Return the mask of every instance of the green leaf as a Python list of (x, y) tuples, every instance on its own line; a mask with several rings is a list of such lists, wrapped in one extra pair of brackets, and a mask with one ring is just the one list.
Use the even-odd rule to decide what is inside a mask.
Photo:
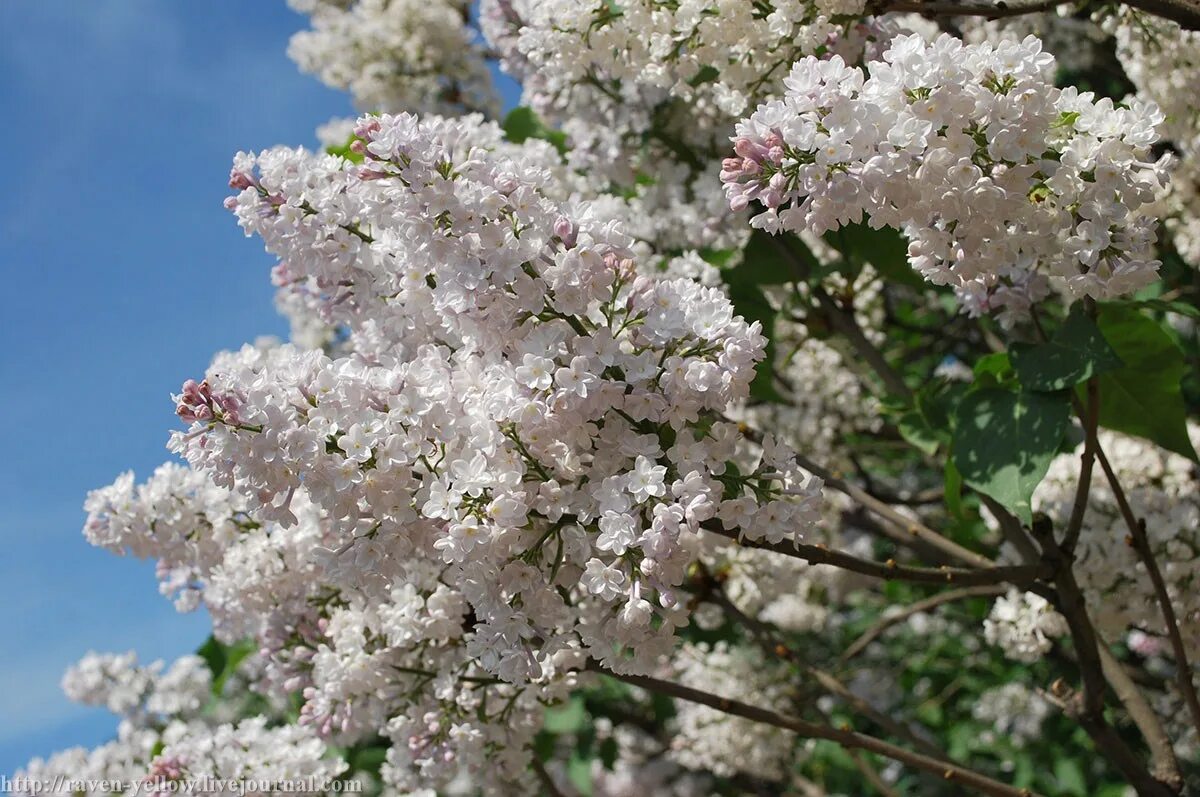
[(710, 82), (715, 81), (720, 75), (719, 70), (711, 65), (705, 65), (688, 81), (690, 86), (695, 87)]
[(585, 797), (590, 797), (593, 793), (593, 784), (591, 770), (591, 759), (580, 755), (576, 752), (572, 754), (567, 765), (567, 776), (572, 785)]
[(899, 231), (889, 226), (873, 230), (866, 221), (856, 224), (844, 225), (824, 238), (846, 258), (860, 267), (868, 263), (874, 267), (878, 273), (889, 281), (923, 290), (929, 287), (923, 278), (913, 270), (909, 262), (907, 242)]
[(1149, 299), (1131, 300), (1112, 303), (1112, 304), (1136, 309), (1140, 308), (1177, 314), (1196, 319), (1200, 319), (1200, 307), (1190, 303), (1181, 301), (1169, 301), (1156, 298), (1147, 298)]
[(1100, 425), (1105, 428), (1144, 438), (1195, 461), (1197, 457), (1187, 433), (1187, 411), (1180, 383), (1187, 369), (1184, 354), (1157, 322), (1128, 306), (1104, 304), (1100, 308), (1098, 323), (1105, 339), (1124, 363), (1120, 369), (1099, 375)]
[(556, 751), (557, 743), (557, 737), (553, 734), (543, 731), (541, 731), (535, 736), (532, 747), (534, 754), (538, 761), (544, 763), (553, 758)]
[(380, 745), (374, 745), (354, 750), (348, 758), (352, 771), (378, 773), (387, 756), (388, 747)]
[(1029, 755), (1023, 752), (1014, 756), (1014, 773), (1011, 779), (1011, 785), (1017, 788), (1027, 788), (1033, 784), (1036, 772), (1032, 761)]
[(794, 236), (784, 236), (774, 237), (764, 231), (755, 229), (751, 234), (744, 248), (741, 262), (732, 268), (723, 269), (723, 280), (730, 285), (745, 285), (749, 286), (783, 284), (795, 281), (802, 276), (780, 249), (785, 246), (795, 253), (797, 258), (807, 263), (810, 271), (816, 267), (816, 259), (800, 239)]
[(1096, 375), (1121, 368), (1122, 362), (1105, 339), (1099, 327), (1077, 306), (1046, 343), (1035, 345), (1013, 345), (1012, 364), (1022, 385), (1029, 390), (1049, 392), (1067, 389)]
[(353, 163), (362, 163), (365, 159), (363, 154), (353, 151), (351, 147), (358, 138), (352, 135), (345, 144), (338, 146), (332, 146), (326, 147), (325, 151), (329, 154), (339, 156)]
[(589, 717), (581, 697), (572, 697), (566, 702), (558, 706), (546, 709), (543, 728), (548, 732), (558, 734), (579, 732), (588, 722)]
[(566, 135), (560, 131), (547, 127), (530, 108), (522, 106), (514, 109), (506, 116), (502, 125), (506, 137), (509, 141), (519, 144), (531, 138), (549, 141), (561, 154), (566, 152)]
[(968, 389), (968, 385), (962, 382), (942, 380), (935, 382), (918, 392), (916, 399), (916, 405), (929, 427), (942, 443), (948, 445), (951, 440), (956, 409)]
[(925, 453), (930, 455), (935, 454), (939, 446), (938, 436), (923, 415), (918, 410), (911, 410), (901, 415), (897, 420), (897, 428), (903, 438), (915, 447)]
[(998, 352), (982, 356), (976, 363), (973, 370), (978, 386), (999, 386), (1011, 382), (1015, 375), (1008, 352)]
[(230, 678), (245, 659), (257, 650), (258, 646), (253, 640), (245, 640), (233, 646), (226, 647), (224, 666), (221, 672), (213, 681), (212, 688), (214, 696), (219, 697), (223, 694), (224, 687)]
[(1070, 406), (1065, 394), (1020, 393), (998, 388), (986, 388), (970, 392), (958, 407), (952, 451), (953, 460), (965, 483), (996, 500), (1026, 522), (1032, 522), (1031, 498), (1036, 487), (1044, 476), (1068, 425)]
[(598, 751), (598, 756), (605, 769), (611, 771), (619, 754), (619, 746), (616, 739), (610, 736), (604, 739), (599, 746)]
[(1059, 758), (1054, 764), (1054, 773), (1058, 786), (1064, 794), (1077, 795), (1077, 797), (1087, 797), (1088, 789), (1083, 771), (1077, 762), (1071, 759)]
[(963, 514), (962, 493), (963, 480), (952, 458), (947, 458), (944, 470), (944, 501), (949, 512), (957, 518), (961, 518)]
[(224, 669), (226, 660), (225, 646), (220, 643), (210, 635), (196, 653), (205, 661), (208, 666), (214, 681), (220, 676)]
[(725, 268), (736, 253), (737, 249), (704, 249), (699, 252), (700, 257), (707, 262), (719, 268)]

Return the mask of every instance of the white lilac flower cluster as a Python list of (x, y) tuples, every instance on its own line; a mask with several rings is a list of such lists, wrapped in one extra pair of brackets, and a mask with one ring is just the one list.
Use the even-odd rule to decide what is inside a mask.
[[(290, 723), (272, 725), (266, 716), (256, 716), (239, 722), (211, 727), (178, 723), (168, 726), (162, 733), (162, 749), (153, 759), (148, 776), (153, 780), (159, 778), (189, 782), (238, 781), (225, 793), (241, 795), (271, 795), (280, 790), (270, 784), (289, 781), (331, 786), (334, 779), (346, 769), (347, 763), (338, 757), (326, 757), (326, 745), (307, 727)], [(159, 794), (171, 794), (170, 789), (163, 789)]]
[[(676, 714), (677, 733), (669, 754), (672, 760), (689, 769), (705, 770), (726, 778), (738, 772), (747, 772), (768, 780), (780, 780), (793, 765), (799, 752), (796, 737), (779, 729), (727, 714), (705, 705), (680, 702)], [(686, 644), (679, 649), (672, 662), (673, 679), (683, 684), (725, 697), (764, 706), (780, 706), (788, 700), (787, 679), (782, 668), (768, 660), (756, 646), (734, 646), (721, 642), (716, 644)]]
[[(102, 781), (117, 782), (142, 785), (142, 779), (149, 774), (150, 764), (161, 741), (161, 732), (157, 729), (139, 726), (128, 722), (121, 722), (114, 739), (91, 749), (77, 746), (62, 750), (46, 758), (36, 757), (14, 774), (14, 783), (30, 782), (52, 783), (59, 778), (68, 779), (85, 787), (76, 792), (77, 797), (112, 797), (113, 792), (107, 788), (101, 790), (98, 786)], [(37, 797), (30, 789), (23, 791), (18, 787), (12, 793), (29, 797)], [(90, 784), (97, 784), (96, 788), (85, 788)], [(136, 797), (131, 790), (126, 793), (132, 797)]]
[[(179, 569), (188, 573), (196, 593), (213, 619), (214, 634), (228, 643), (250, 637), (259, 646), (258, 664), (245, 680), (257, 691), (279, 703), (298, 693), (303, 699), (298, 723), (322, 738), (334, 737), (346, 744), (381, 734), (393, 740), (394, 748), (384, 773), (390, 784), (402, 789), (491, 767), (498, 776), (510, 775), (516, 784), (527, 762), (522, 753), (539, 726), (542, 703), (560, 699), (576, 683), (571, 675), (549, 679), (539, 688), (518, 690), (471, 671), (475, 656), (466, 650), (467, 604), (463, 594), (446, 586), (446, 568), (430, 536), (407, 539), (362, 539), (350, 548), (332, 534), (332, 525), (300, 488), (289, 503), (295, 522), (245, 521), (220, 546), (209, 543), (220, 510), (236, 500), (231, 491), (205, 483), (203, 475), (175, 466), (163, 466), (146, 485), (134, 489), (122, 483), (93, 493), (88, 528), (103, 529), (109, 547), (158, 558), (165, 591)], [(240, 353), (218, 356), (215, 367), (296, 356), (296, 349), (265, 350), (247, 346)], [(143, 523), (151, 506), (163, 512), (163, 523)], [(120, 494), (133, 494), (133, 500), (119, 500)]]
[(1164, 112), (1163, 137), (1173, 144), (1178, 160), (1173, 166), (1169, 188), (1162, 200), (1160, 210), (1177, 249), (1185, 261), (1195, 267), (1200, 267), (1200, 100), (1195, 89), (1200, 78), (1200, 32), (1182, 29), (1177, 23), (1124, 8), (1108, 22), (1114, 28), (1118, 59), (1140, 96), (1159, 105)]
[(664, 797), (704, 797), (713, 793), (713, 779), (709, 774), (685, 769), (668, 756), (660, 740), (639, 729), (625, 725), (612, 726), (606, 721), (597, 721), (597, 735), (604, 740), (612, 739), (618, 749), (612, 768), (606, 768), (599, 759), (593, 761), (591, 771), (593, 797), (643, 797), (648, 794)]
[[(1168, 452), (1146, 441), (1102, 430), (1098, 438), (1136, 517), (1145, 520), (1148, 542), (1164, 578), (1190, 656), (1200, 655), (1200, 483), (1194, 463), (1180, 455)], [(1134, 548), (1126, 543), (1128, 532), (1112, 490), (1100, 468), (1095, 468), (1073, 568), (1099, 631), (1112, 641), (1120, 640), (1131, 627), (1160, 636), (1165, 633), (1164, 620), (1150, 580)], [(1060, 528), (1069, 518), (1079, 477), (1081, 450), (1056, 457), (1034, 495), (1034, 508), (1047, 514)], [(1188, 425), (1193, 444), (1200, 444), (1200, 426)]]
[(881, 59), (859, 69), (836, 57), (825, 60), (809, 57), (793, 64), (784, 98), (766, 104), (737, 126), (733, 157), (726, 160), (721, 175), (732, 208), (739, 209), (757, 201), (766, 208), (751, 223), (770, 232), (807, 230), (818, 234), (867, 218), (873, 226), (893, 226), (906, 232), (911, 265), (933, 284), (952, 285), (971, 314), (1001, 309), (1007, 318), (1017, 316), (1056, 285), (1074, 297), (1110, 298), (1131, 292), (1153, 281), (1159, 264), (1152, 258), (1156, 221), (1145, 212), (1164, 180), (1165, 166), (1147, 161), (1162, 114), (1154, 104), (1134, 99), (1127, 108), (1052, 84), (1054, 58), (1043, 51), (1037, 39), (968, 45), (945, 33), (929, 44), (918, 35), (895, 37)]
[(211, 673), (205, 661), (197, 656), (183, 656), (164, 671), (165, 663), (159, 659), (146, 666), (138, 666), (136, 653), (131, 651), (124, 654), (98, 654), (91, 651), (65, 673), (62, 680), (63, 693), (72, 701), (85, 705), (105, 707), (114, 714), (122, 717), (140, 719), (149, 715), (174, 715), (197, 712), (208, 699), (211, 687)]
[(202, 381), (184, 384), (177, 412), (190, 427), (171, 441), (193, 469), (166, 466), (139, 488), (130, 475), (89, 497), (88, 538), (107, 547), (159, 558), (164, 590), (194, 593), (183, 609), (203, 601), (222, 639), (255, 638), (264, 662), (256, 688), (275, 694), (302, 693), (301, 725), (346, 744), (378, 733), (394, 741), (381, 775), (392, 788), (409, 789), (487, 770), (504, 783), (528, 785), (528, 746), (540, 726), (542, 705), (564, 698), (587, 657), (618, 671), (647, 671), (672, 649), (674, 630), (689, 621), (682, 592), (690, 565), (711, 546), (701, 524), (712, 520), (750, 539), (777, 542), (800, 538), (819, 516), (820, 483), (795, 467), (790, 450), (772, 441), (752, 448), (720, 413), (745, 396), (765, 343), (757, 327), (736, 318), (724, 294), (691, 280), (640, 274), (629, 256), (630, 239), (584, 204), (554, 202), (538, 189), (555, 181), (536, 161), (480, 145), (480, 125), (403, 116), (363, 117), (355, 131), (364, 162), (285, 149), (237, 157), (228, 207), (283, 260), (274, 277), (309, 313), (346, 334), (335, 355), (289, 346), (251, 347), (218, 356)]
[(1009, 739), (1019, 747), (1040, 738), (1042, 725), (1051, 712), (1051, 704), (1040, 694), (1023, 683), (1014, 681), (988, 690), (980, 694), (972, 710), (973, 717), (982, 722), (990, 724), (995, 734)]
[(497, 112), (498, 106), (481, 42), (469, 23), (470, 3), (459, 0), (289, 0), (290, 7), (311, 17), (312, 29), (293, 34), (287, 53), (303, 71), (313, 74), (330, 87), (348, 90), (358, 108), (365, 111), (457, 113), (465, 111)]
[(1040, 660), (1052, 647), (1055, 639), (1066, 634), (1068, 630), (1065, 618), (1060, 614), (1041, 596), (1011, 588), (1005, 596), (998, 597), (983, 625), (986, 642), (1001, 649), (1005, 656), (1015, 661), (1030, 663)]
[(485, 0), (481, 8), (481, 26), (490, 44), (500, 55), (502, 67), (522, 81), (524, 103), (569, 134), (572, 164), (606, 173), (621, 184), (629, 184), (644, 159), (639, 155), (647, 137), (654, 139), (653, 153), (643, 161), (652, 174), (662, 158), (674, 158), (681, 147), (716, 155), (730, 123), (778, 88), (785, 67), (799, 57), (820, 52), (837, 52), (854, 61), (874, 42), (886, 40), (890, 30), (872, 19), (862, 20), (865, 4), (862, 0), (774, 0), (770, 2), (637, 0), (617, 4), (594, 0)]
[[(63, 689), (69, 699), (87, 705), (103, 705), (122, 718), (114, 739), (95, 748), (70, 748), (45, 759), (33, 758), (14, 778), (14, 783), (51, 783), (61, 779), (79, 787), (74, 793), (82, 797), (106, 797), (123, 793), (133, 797), (149, 793), (171, 793), (166, 782), (210, 777), (254, 781), (311, 779), (318, 786), (330, 781), (346, 770), (346, 762), (327, 754), (327, 748), (310, 727), (279, 722), (281, 715), (263, 715), (229, 722), (224, 719), (246, 695), (239, 693), (236, 677), (227, 681), (220, 700), (211, 700), (211, 670), (199, 656), (184, 656), (167, 667), (159, 660), (146, 667), (138, 666), (135, 654), (88, 654), (63, 676)], [(125, 792), (110, 790), (113, 783), (125, 783)]]
[[(633, 238), (633, 247), (640, 263), (649, 263), (653, 258), (702, 250), (741, 250), (751, 231), (745, 224), (746, 214), (736, 214), (729, 209), (719, 183), (714, 178), (718, 163), (697, 173), (685, 163), (676, 160), (664, 159), (657, 164), (652, 177), (645, 177), (621, 195), (605, 192), (610, 186), (591, 180), (581, 185), (586, 178), (580, 175), (564, 185), (592, 197), (591, 208), (596, 217), (618, 221), (626, 234)], [(681, 271), (682, 276), (699, 276)], [(712, 285), (714, 280), (700, 280)]]
[(163, 595), (175, 596), (179, 611), (189, 611), (199, 606), (206, 577), (242, 532), (259, 526), (246, 512), (249, 503), (226, 490), (216, 487), (208, 478), (176, 463), (168, 463), (159, 467), (145, 484), (136, 487), (132, 471), (122, 474), (113, 484), (89, 493), (84, 507), (88, 514), (83, 534), (90, 544), (121, 554), (128, 552), (139, 558), (155, 557)]
[(1179, 145), (1190, 148), (1200, 145), (1200, 102), (1195, 93), (1196, 80), (1200, 78), (1200, 32), (1183, 29), (1175, 22), (1122, 7), (1120, 12), (1107, 22), (1116, 40), (1116, 54), (1128, 78), (1146, 100), (1157, 104), (1163, 111), (1162, 137)]
[(1076, 15), (1073, 7), (1065, 5), (1058, 7), (1054, 13), (1033, 14), (995, 19), (983, 17), (963, 17), (955, 20), (955, 26), (960, 30), (964, 43), (973, 44), (1006, 40), (1020, 42), (1030, 35), (1038, 37), (1046, 50), (1053, 53), (1060, 73), (1083, 73), (1096, 68), (1102, 60), (1105, 46), (1111, 47), (1111, 36), (1090, 20)]

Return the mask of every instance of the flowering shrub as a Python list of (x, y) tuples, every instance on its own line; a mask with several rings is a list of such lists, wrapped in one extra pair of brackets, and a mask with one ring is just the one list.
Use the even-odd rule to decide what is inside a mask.
[[(202, 778), (312, 779), (334, 793), (349, 779), (379, 794), (667, 794), (1176, 795), (1200, 786), (1195, 660), (1200, 656), (1200, 483), (1195, 447), (1200, 391), (1194, 199), (1199, 117), (1189, 83), (1200, 15), (1176, 5), (1046, 15), (1040, 6), (951, 5), (853, 2), (586, 2), (294, 1), (313, 22), (289, 47), (300, 67), (351, 93), (364, 115), (323, 126), (321, 151), (281, 147), (234, 157), (226, 209), (279, 260), (270, 275), (293, 336), (221, 353), (179, 388), (172, 460), (140, 484), (131, 472), (87, 496), (86, 539), (113, 552), (157, 560), (161, 589), (183, 611), (205, 609), (214, 632), (196, 656), (140, 667), (134, 655), (89, 655), (63, 678), (67, 696), (121, 717), (114, 742), (31, 762), (25, 774), (170, 785)], [(522, 79), (524, 104), (500, 119), (488, 60)], [(1068, 50), (1058, 63), (1031, 30)]]

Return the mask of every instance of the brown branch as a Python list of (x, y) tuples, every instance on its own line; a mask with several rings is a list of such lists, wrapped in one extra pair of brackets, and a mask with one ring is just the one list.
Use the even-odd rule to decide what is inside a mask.
[(804, 469), (823, 480), (825, 485), (849, 496), (870, 512), (894, 527), (896, 534), (893, 538), (901, 542), (910, 539), (925, 543), (951, 558), (971, 567), (980, 568), (992, 567), (993, 563), (988, 557), (968, 549), (950, 540), (916, 519), (906, 516), (890, 505), (874, 497), (858, 486), (845, 480), (840, 473), (831, 471), (802, 455), (796, 454), (795, 461)]
[(831, 328), (843, 336), (855, 351), (871, 368), (890, 392), (910, 403), (914, 395), (899, 373), (887, 361), (883, 354), (866, 336), (851, 310), (842, 308), (817, 281), (809, 282), (812, 272), (811, 266), (792, 249), (785, 236), (767, 235), (772, 245), (789, 264), (797, 282), (808, 283), (811, 297), (816, 300)]
[(1077, 399), (1075, 405), (1082, 422), (1085, 435), (1084, 450), (1081, 456), (1080, 472), (1074, 502), (1062, 544), (1062, 548), (1069, 556), (1073, 555), (1081, 532), (1083, 521), (1086, 511), (1098, 443), (1099, 392), (1097, 379), (1093, 377), (1087, 381), (1087, 405), (1085, 409)]
[(1150, 751), (1152, 771), (1156, 779), (1177, 787), (1182, 786), (1182, 779), (1172, 743), (1158, 717), (1124, 665), (1113, 655), (1106, 645), (1100, 645), (1098, 649), (1105, 678), (1145, 740)]
[(1178, 790), (1152, 775), (1120, 737), (1104, 715), (1105, 694), (1107, 683), (1099, 648), (1104, 644), (1097, 634), (1087, 613), (1085, 601), (1063, 550), (1054, 542), (1051, 524), (1042, 516), (1036, 518), (1031, 528), (1032, 535), (1042, 549), (1043, 558), (1053, 566), (1057, 599), (1056, 607), (1065, 619), (1074, 645), (1083, 684), (1083, 695), (1072, 701), (1068, 708), (1099, 749), (1117, 768), (1135, 789), (1140, 797), (1174, 797)]
[(885, 580), (896, 580), (935, 584), (978, 585), (1011, 584), (1020, 587), (1029, 587), (1040, 577), (1048, 573), (1041, 565), (994, 566), (978, 569), (942, 567), (932, 568), (901, 565), (892, 560), (881, 562), (861, 558), (817, 544), (780, 542), (773, 543), (762, 540), (741, 539), (737, 532), (726, 529), (715, 521), (707, 521), (701, 525), (706, 530), (735, 541), (740, 545), (769, 551), (801, 559), (812, 564), (825, 564)]
[(530, 765), (542, 786), (544, 793), (550, 797), (566, 797), (558, 787), (553, 778), (545, 768), (543, 764), (535, 756)]
[(1096, 455), (1116, 500), (1121, 514), (1130, 531), (1130, 541), (1146, 569), (1154, 589), (1164, 620), (1175, 660), (1178, 687), (1188, 707), (1193, 724), (1200, 732), (1200, 702), (1193, 682), (1192, 671), (1169, 594), (1160, 569), (1149, 543), (1144, 521), (1135, 517), (1117, 477), (1102, 448), (1097, 441)]
[(840, 698), (854, 710), (886, 731), (899, 738), (905, 739), (920, 751), (934, 758), (948, 760), (945, 753), (929, 742), (919, 737), (901, 723), (875, 708), (870, 702), (855, 694), (833, 675), (808, 663), (796, 651), (784, 644), (776, 630), (763, 622), (747, 615), (731, 602), (721, 589), (711, 582), (711, 576), (705, 574), (708, 580), (706, 597), (722, 608), (733, 621), (749, 628), (769, 654), (782, 658), (798, 666), (827, 692)]
[(999, 595), (1004, 594), (1006, 587), (1001, 585), (979, 585), (939, 593), (903, 607), (900, 611), (884, 616), (855, 640), (841, 655), (840, 662), (846, 662), (858, 655), (872, 642), (892, 626), (920, 612), (928, 611), (944, 604), (968, 598)]
[[(903, 13), (912, 12), (932, 17), (945, 16), (979, 16), (996, 19), (1049, 11), (1065, 5), (1081, 5), (1067, 0), (998, 0), (992, 3), (968, 2), (951, 2), (947, 0), (932, 0), (926, 3), (919, 0), (884, 0), (870, 7), (871, 13), (879, 14), (892, 12)], [(1200, 5), (1190, 0), (1127, 0), (1126, 4), (1150, 14), (1174, 21), (1187, 30), (1200, 30)]]
[(1025, 532), (1021, 521), (1002, 505), (984, 493), (975, 491), (981, 502), (991, 513), (995, 518), (1006, 541), (1013, 546), (1025, 561), (1031, 562), (1040, 560), (1040, 555), (1036, 547)]
[(862, 750), (878, 754), (917, 769), (934, 774), (946, 780), (994, 797), (1035, 797), (1029, 790), (1015, 788), (963, 767), (902, 748), (874, 737), (847, 729), (810, 722), (797, 718), (785, 716), (769, 709), (726, 698), (672, 682), (646, 676), (614, 673), (591, 661), (589, 669), (647, 690), (706, 706), (725, 713), (794, 732), (803, 737), (821, 739), (834, 742), (849, 750)]

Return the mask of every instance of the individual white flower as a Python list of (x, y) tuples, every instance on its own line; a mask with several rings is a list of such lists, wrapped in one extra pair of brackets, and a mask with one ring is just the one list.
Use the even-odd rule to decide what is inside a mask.
[(586, 568), (581, 578), (581, 582), (590, 594), (595, 595), (605, 600), (612, 600), (624, 591), (626, 580), (625, 573), (619, 568), (609, 565), (605, 565), (601, 560), (594, 558), (588, 561)]
[(664, 480), (666, 473), (666, 466), (656, 465), (648, 458), (644, 456), (638, 456), (635, 462), (634, 468), (627, 477), (627, 488), (635, 502), (641, 503), (651, 497), (663, 496), (666, 491)]

